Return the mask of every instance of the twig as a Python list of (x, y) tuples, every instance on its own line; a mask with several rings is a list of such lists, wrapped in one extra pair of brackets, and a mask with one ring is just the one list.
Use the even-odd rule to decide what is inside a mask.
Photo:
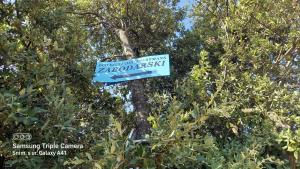
[(224, 77), (222, 84), (218, 90), (217, 88), (217, 90), (213, 95), (211, 98), (210, 102), (208, 104), (207, 108), (210, 108), (214, 101), (216, 96), (217, 96), (222, 89), (225, 83), (227, 75), (227, 66), (225, 66), (224, 71), (223, 79)]

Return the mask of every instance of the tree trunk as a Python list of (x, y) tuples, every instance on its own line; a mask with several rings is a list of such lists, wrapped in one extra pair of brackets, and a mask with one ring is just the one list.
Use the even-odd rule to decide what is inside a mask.
[(288, 159), (290, 163), (290, 168), (292, 169), (296, 169), (296, 160), (294, 156), (294, 153), (292, 152), (287, 152)]
[[(148, 106), (147, 105), (147, 98), (145, 95), (145, 87), (143, 82), (145, 81), (141, 80), (135, 80), (129, 82), (128, 85), (130, 89), (132, 97), (132, 103), (134, 107), (134, 111), (136, 112), (136, 126), (135, 130), (133, 134), (133, 139), (135, 140), (143, 138), (145, 134), (149, 132), (151, 126), (147, 120), (147, 118), (149, 115), (150, 111)], [(123, 54), (128, 58), (132, 58), (136, 57), (130, 44), (127, 36), (126, 31), (125, 31), (121, 29), (116, 29), (116, 31), (122, 43), (123, 50)]]

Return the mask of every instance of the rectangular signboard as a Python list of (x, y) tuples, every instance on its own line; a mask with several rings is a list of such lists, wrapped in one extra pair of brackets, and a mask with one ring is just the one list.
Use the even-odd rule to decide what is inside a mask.
[(163, 55), (148, 56), (135, 59), (121, 61), (107, 62), (97, 62), (95, 73), (93, 80), (93, 81), (98, 82), (116, 82), (132, 80), (145, 78), (152, 77), (162, 76), (166, 76), (170, 75), (169, 57), (170, 56), (167, 54)]

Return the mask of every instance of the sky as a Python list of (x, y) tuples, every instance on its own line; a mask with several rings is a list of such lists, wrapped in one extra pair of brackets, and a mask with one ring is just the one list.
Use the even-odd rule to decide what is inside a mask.
[[(195, 0), (180, 0), (179, 4), (178, 2), (178, 7), (187, 7), (188, 11), (191, 11), (192, 7), (192, 6), (195, 2)], [(187, 30), (191, 29), (192, 25), (193, 25), (192, 18), (188, 17), (186, 17), (183, 21), (184, 24), (186, 29), (189, 29)]]

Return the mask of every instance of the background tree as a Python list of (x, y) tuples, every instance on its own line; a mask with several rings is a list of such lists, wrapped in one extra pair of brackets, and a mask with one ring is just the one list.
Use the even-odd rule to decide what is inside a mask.
[(94, 62), (90, 59), (93, 55), (93, 51), (88, 41), (89, 32), (84, 25), (83, 21), (76, 16), (68, 14), (69, 9), (73, 3), (66, 1), (23, 1), (5, 2), (1, 1), (0, 13), (0, 54), (1, 70), (0, 83), (1, 87), (0, 98), (0, 134), (1, 152), (11, 163), (15, 163), (20, 168), (60, 168), (65, 160), (76, 155), (74, 150), (68, 151), (68, 156), (57, 156), (51, 159), (41, 156), (29, 156), (28, 160), (25, 156), (12, 156), (12, 151), (18, 151), (12, 148), (12, 133), (25, 132), (31, 133), (33, 137), (30, 143), (34, 144), (62, 142), (83, 144), (85, 148), (76, 152), (87, 151), (96, 138), (100, 140), (103, 128), (108, 125), (109, 114), (123, 114), (122, 102), (110, 96), (108, 92), (99, 92), (99, 86), (92, 86), (91, 80), (94, 70)]
[[(275, 3), (269, 0), (260, 1), (246, 0), (204, 0), (196, 2), (192, 12), (195, 24), (190, 31), (184, 31), (180, 21), (184, 15), (184, 11), (176, 7), (176, 1), (108, 1), (104, 0), (86, 1), (42, 1), (30, 2), (21, 0), (13, 3), (1, 2), (0, 41), (1, 76), (0, 113), (0, 129), (1, 153), (11, 160), (17, 168), (59, 168), (63, 167), (86, 168), (128, 168), (132, 167), (149, 168), (269, 168), (299, 168), (300, 107), (299, 92), (299, 5), (298, 1), (286, 0)], [(126, 85), (120, 85), (120, 95), (112, 96), (101, 84), (91, 85), (96, 58), (105, 61), (162, 53), (169, 53), (172, 61), (171, 76), (137, 81), (143, 87), (144, 97), (148, 107), (142, 115), (151, 115), (146, 119), (151, 125), (147, 145), (137, 144), (127, 136), (133, 126), (135, 112), (126, 113), (124, 109), (124, 96), (136, 89), (136, 80)], [(11, 155), (12, 145), (11, 137), (14, 132), (29, 132), (33, 134), (32, 143), (51, 142), (84, 143), (84, 149), (77, 151), (68, 151), (68, 156), (57, 156), (51, 159), (38, 156), (26, 158)]]
[[(182, 19), (184, 14), (182, 10), (177, 10), (176, 5), (177, 1), (150, 1), (146, 3), (143, 1), (136, 1), (124, 0), (122, 1), (94, 1), (86, 5), (81, 5), (78, 3), (78, 8), (72, 13), (84, 16), (93, 31), (93, 39), (96, 44), (99, 44), (97, 50), (102, 51), (106, 51), (105, 55), (109, 55), (113, 56), (116, 53), (122, 59), (137, 57), (141, 55), (154, 54), (162, 54), (166, 50), (167, 42), (170, 38), (174, 37), (175, 33), (178, 29), (178, 21)], [(133, 138), (136, 139), (142, 138), (148, 131), (149, 133), (150, 126), (147, 119), (150, 113), (149, 104), (148, 106), (147, 90), (144, 80), (137, 80), (128, 83), (136, 117), (136, 126)]]
[(299, 4), (294, 1), (287, 1), (275, 3), (271, 1), (246, 1), (200, 1), (194, 9), (195, 23), (193, 31), (201, 42), (200, 47), (199, 64), (194, 66), (189, 78), (185, 80), (184, 84), (177, 89), (177, 98), (169, 104), (164, 116), (158, 115), (151, 117), (152, 124), (155, 126), (153, 132), (153, 144), (152, 148), (158, 152), (158, 160), (164, 166), (182, 168), (297, 168), (299, 159), (299, 129), (299, 86), (299, 39), (299, 22), (298, 18)]

